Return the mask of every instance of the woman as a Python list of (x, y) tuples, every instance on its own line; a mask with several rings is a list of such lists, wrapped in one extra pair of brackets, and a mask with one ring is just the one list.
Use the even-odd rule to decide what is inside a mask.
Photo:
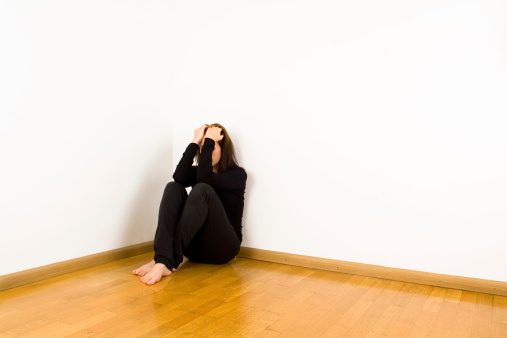
[[(159, 211), (158, 225), (154, 239), (155, 259), (132, 272), (141, 276), (141, 281), (149, 285), (156, 283), (164, 276), (168, 276), (177, 269), (185, 255), (190, 261), (214, 264), (224, 264), (237, 255), (242, 239), (242, 220), (244, 204), (244, 197), (247, 175), (244, 169), (237, 164), (233, 144), (225, 128), (216, 123), (209, 126), (205, 124), (194, 131), (194, 138), (187, 147), (173, 175), (174, 182), (168, 183), (164, 191)], [(193, 186), (191, 191), (188, 195), (185, 187)], [(195, 157), (197, 161), (197, 166), (192, 166)]]

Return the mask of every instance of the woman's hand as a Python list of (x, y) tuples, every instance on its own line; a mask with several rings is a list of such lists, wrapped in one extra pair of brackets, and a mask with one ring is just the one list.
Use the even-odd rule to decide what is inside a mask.
[(222, 139), (224, 136), (220, 134), (222, 130), (220, 127), (212, 126), (207, 129), (205, 137), (213, 139), (216, 142)]
[(204, 131), (208, 126), (209, 125), (205, 124), (204, 125), (195, 130), (194, 131), (194, 137), (192, 142), (197, 144), (200, 145), (204, 137)]

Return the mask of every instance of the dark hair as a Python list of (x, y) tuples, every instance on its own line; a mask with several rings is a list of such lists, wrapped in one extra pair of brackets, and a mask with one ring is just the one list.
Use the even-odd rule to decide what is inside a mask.
[[(217, 142), (221, 148), (221, 156), (220, 160), (217, 164), (217, 169), (218, 173), (222, 173), (227, 171), (233, 168), (239, 168), (243, 170), (245, 169), (238, 165), (235, 154), (234, 146), (232, 142), (226, 129), (221, 125), (217, 123), (214, 123), (205, 128), (204, 133), (205, 134), (208, 128), (213, 126), (221, 128), (222, 130), (220, 134), (224, 136), (222, 139)], [(198, 149), (195, 158), (197, 163), (199, 162), (200, 154), (200, 149)]]

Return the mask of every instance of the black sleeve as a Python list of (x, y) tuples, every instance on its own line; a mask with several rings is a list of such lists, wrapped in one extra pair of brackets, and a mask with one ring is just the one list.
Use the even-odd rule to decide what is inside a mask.
[(212, 166), (212, 153), (216, 142), (210, 138), (206, 138), (202, 147), (199, 162), (197, 168), (197, 181), (209, 184), (213, 187), (226, 190), (229, 189), (238, 189), (245, 188), (247, 176), (246, 172), (239, 168), (228, 171), (224, 173), (214, 173)]
[(179, 162), (173, 175), (173, 178), (175, 182), (182, 184), (186, 187), (193, 186), (197, 182), (196, 179), (197, 168), (194, 166), (192, 166), (195, 155), (199, 146), (195, 143), (190, 143), (187, 147), (182, 157)]

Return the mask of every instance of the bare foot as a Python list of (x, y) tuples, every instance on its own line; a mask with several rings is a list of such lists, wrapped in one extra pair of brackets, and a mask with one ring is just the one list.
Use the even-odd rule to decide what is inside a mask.
[(150, 285), (154, 284), (159, 281), (164, 276), (168, 276), (172, 274), (172, 273), (164, 264), (160, 263), (156, 263), (153, 267), (145, 276), (141, 277), (141, 281), (148, 285)]
[(137, 269), (132, 271), (134, 275), (135, 274), (141, 276), (143, 276), (147, 274), (152, 269), (155, 264), (155, 262), (153, 259), (152, 261), (144, 265)]

